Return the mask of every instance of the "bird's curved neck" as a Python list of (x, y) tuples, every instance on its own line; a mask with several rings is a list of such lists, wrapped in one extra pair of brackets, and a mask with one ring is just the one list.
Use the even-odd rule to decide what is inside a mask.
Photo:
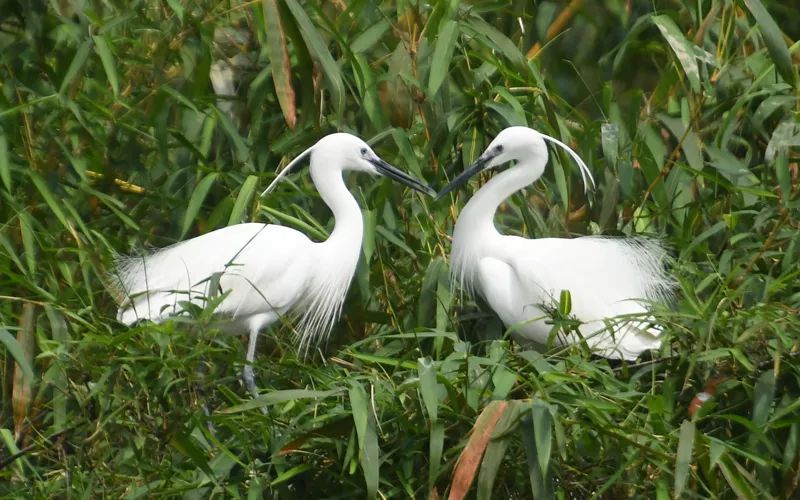
[(334, 228), (327, 241), (332, 242), (342, 240), (351, 242), (360, 247), (363, 234), (363, 222), (360, 208), (354, 197), (347, 188), (342, 177), (342, 169), (332, 165), (313, 162), (310, 168), (312, 179), (321, 197), (333, 214), (335, 222)]
[(537, 165), (531, 165), (522, 161), (509, 169), (494, 176), (479, 190), (472, 196), (460, 213), (454, 228), (451, 255), (451, 278), (470, 294), (480, 290), (476, 281), (479, 262), (486, 252), (502, 244), (501, 236), (494, 225), (494, 216), (499, 205), (512, 194), (536, 180), (541, 174), (541, 170), (536, 169)]
[(475, 227), (482, 227), (494, 230), (494, 216), (500, 204), (514, 193), (535, 181), (542, 173), (525, 161), (519, 161), (516, 165), (494, 176), (480, 189), (473, 195), (462, 210), (459, 216), (457, 225), (465, 225)]

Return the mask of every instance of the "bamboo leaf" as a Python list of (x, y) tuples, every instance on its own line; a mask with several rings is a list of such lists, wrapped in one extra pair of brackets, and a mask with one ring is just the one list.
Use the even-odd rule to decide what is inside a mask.
[(517, 423), (519, 414), (520, 402), (516, 401), (510, 401), (508, 410), (504, 412), (492, 433), (492, 435), (485, 450), (478, 477), (476, 497), (480, 500), (488, 500), (492, 498), (493, 489), (496, 478), (507, 449), (511, 442), (512, 435), (510, 431)]
[(687, 39), (672, 19), (664, 14), (651, 17), (652, 21), (658, 28), (661, 31), (662, 35), (672, 49), (689, 82), (693, 92), (700, 92), (700, 77), (698, 65), (693, 44)]
[(429, 98), (433, 98), (444, 81), (450, 67), (450, 64), (459, 34), (459, 24), (453, 20), (447, 20), (439, 31), (431, 63), (430, 73), (428, 83), (428, 94)]
[(391, 25), (388, 19), (383, 19), (371, 25), (354, 39), (349, 49), (355, 54), (361, 53), (365, 52), (376, 44), (385, 34)]
[(695, 426), (694, 421), (684, 420), (680, 428), (680, 434), (676, 456), (675, 473), (674, 478), (674, 495), (676, 498), (681, 497), (688, 478), (689, 466), (691, 462), (693, 445), (694, 445)]
[(288, 128), (293, 130), (297, 121), (297, 113), (295, 99), (295, 93), (291, 79), (291, 66), (288, 52), (287, 41), (276, 0), (262, 0), (264, 18), (266, 29), (267, 52), (271, 61), (270, 65), (278, 101)]
[(450, 500), (459, 500), (464, 498), (469, 490), (471, 485), (475, 478), (475, 474), (494, 430), (498, 422), (508, 408), (509, 403), (505, 401), (492, 401), (482, 411), (472, 428), (469, 440), (459, 456), (454, 469), (450, 486)]
[(71, 228), (64, 213), (61, 208), (61, 204), (56, 201), (52, 193), (47, 185), (39, 174), (32, 170), (29, 170), (29, 176), (42, 197), (49, 208), (66, 230), (70, 230)]
[(234, 414), (290, 401), (305, 399), (323, 399), (337, 394), (341, 392), (339, 389), (324, 391), (319, 391), (300, 389), (292, 389), (288, 390), (281, 390), (263, 394), (245, 403), (218, 410), (219, 414)]
[(379, 480), (379, 453), (375, 423), (372, 415), (370, 401), (363, 387), (358, 382), (353, 382), (349, 391), (352, 412), (359, 444), (359, 462), (362, 468), (367, 488), (367, 497), (372, 498), (376, 497)]
[(14, 337), (4, 328), (0, 326), (0, 341), (5, 347), (8, 352), (20, 368), (25, 377), (29, 380), (34, 380), (34, 374), (32, 366), (24, 354), (23, 349)]
[(246, 179), (241, 188), (235, 202), (228, 221), (228, 225), (240, 223), (244, 221), (246, 209), (252, 198), (255, 191), (258, 180), (258, 177), (254, 175), (250, 175)]
[(60, 94), (64, 94), (66, 90), (72, 83), (81, 71), (88, 58), (91, 48), (92, 43), (88, 40), (84, 40), (78, 48), (66, 72), (61, 84), (59, 91)]
[(423, 402), (428, 413), (428, 416), (432, 423), (436, 422), (438, 418), (438, 407), (439, 401), (436, 377), (437, 370), (434, 362), (429, 357), (424, 358), (417, 358), (418, 366), (419, 384)]
[(775, 376), (773, 370), (768, 370), (761, 374), (756, 383), (754, 390), (754, 397), (752, 415), (752, 420), (754, 425), (759, 428), (765, 428), (769, 418), (775, 393)]
[(286, 0), (286, 4), (293, 15), (296, 21), (303, 39), (306, 43), (310, 53), (321, 65), (328, 85), (337, 115), (341, 115), (344, 104), (344, 86), (340, 68), (332, 56), (320, 34), (302, 7), (297, 0)]
[(552, 447), (552, 417), (548, 405), (539, 399), (535, 399), (532, 403), (531, 409), (538, 464), (543, 478), (549, 477), (549, 463)]
[(12, 187), (11, 172), (10, 173), (11, 167), (9, 156), (8, 140), (4, 130), (1, 126), (0, 129), (0, 179), (8, 191), (11, 191)]
[(175, 434), (169, 443), (179, 451), (191, 459), (192, 462), (199, 468), (210, 478), (214, 478), (214, 474), (209, 465), (208, 460), (203, 450), (199, 447), (191, 436), (185, 432), (182, 431)]
[(211, 187), (219, 174), (213, 171), (207, 175), (198, 183), (191, 196), (185, 213), (180, 236), (180, 240), (184, 238), (188, 232), (198, 213)]
[(27, 270), (30, 276), (35, 276), (37, 264), (37, 248), (36, 239), (33, 233), (33, 223), (27, 212), (19, 212), (20, 232), (23, 245), (25, 258), (27, 266)]
[(744, 0), (744, 3), (755, 19), (758, 29), (762, 36), (767, 47), (767, 49), (778, 71), (785, 81), (790, 83), (794, 82), (794, 72), (790, 52), (783, 38), (782, 32), (773, 18), (769, 13), (760, 0)]
[(432, 424), (430, 430), (428, 487), (429, 491), (434, 490), (441, 466), (441, 461), (443, 453), (445, 433), (444, 423), (439, 421)]
[(93, 38), (95, 50), (99, 57), (109, 83), (115, 96), (119, 96), (119, 81), (114, 61), (114, 58), (107, 39), (104, 35), (94, 35)]

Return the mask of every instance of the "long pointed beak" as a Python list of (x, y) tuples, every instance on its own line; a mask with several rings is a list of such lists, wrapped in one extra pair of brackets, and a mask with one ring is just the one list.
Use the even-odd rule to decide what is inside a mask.
[(466, 183), (468, 179), (485, 168), (485, 167), (493, 157), (485, 154), (479, 157), (476, 161), (455, 178), (436, 195), (435, 201), (437, 201), (452, 191)]
[(380, 158), (374, 157), (376, 158), (368, 158), (368, 160), (377, 170), (380, 174), (390, 178), (399, 182), (421, 193), (430, 195), (432, 196), (436, 194), (434, 189), (415, 178), (391, 165)]

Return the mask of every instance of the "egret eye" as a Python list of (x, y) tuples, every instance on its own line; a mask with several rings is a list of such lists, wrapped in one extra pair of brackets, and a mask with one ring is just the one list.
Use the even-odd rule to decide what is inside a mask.
[(362, 156), (366, 156), (368, 150), (365, 146), (364, 148), (361, 148), (360, 152)]
[(503, 152), (504, 148), (502, 145), (497, 145), (494, 149), (498, 154)]

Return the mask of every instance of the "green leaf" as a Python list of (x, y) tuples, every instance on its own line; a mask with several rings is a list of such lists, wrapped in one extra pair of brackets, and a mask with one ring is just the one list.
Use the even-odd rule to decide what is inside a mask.
[(379, 453), (376, 429), (372, 414), (370, 400), (361, 384), (357, 382), (352, 382), (349, 392), (352, 413), (359, 444), (359, 462), (363, 470), (367, 491), (367, 498), (376, 498), (379, 481)]
[(475, 16), (469, 18), (465, 25), (471, 28), (477, 33), (486, 37), (491, 43), (493, 48), (497, 50), (513, 64), (515, 65), (517, 70), (527, 76), (532, 74), (530, 68), (524, 55), (513, 41), (506, 35), (479, 17)]
[(246, 209), (252, 198), (258, 181), (258, 177), (254, 175), (249, 175), (243, 184), (236, 199), (228, 221), (228, 225), (237, 224), (244, 221)]
[(537, 460), (543, 478), (548, 478), (549, 461), (552, 447), (552, 417), (549, 406), (538, 398), (532, 401), (531, 409), (534, 435), (536, 447)]
[(691, 461), (693, 445), (694, 445), (695, 426), (694, 422), (685, 419), (681, 425), (676, 460), (674, 480), (674, 497), (680, 497), (686, 485)]
[(236, 155), (236, 159), (241, 162), (244, 162), (248, 160), (250, 154), (249, 149), (245, 141), (227, 114), (217, 107), (214, 108), (220, 124), (227, 135), (232, 141)]
[(428, 485), (430, 491), (434, 488), (441, 466), (441, 460), (443, 453), (445, 430), (443, 422), (436, 422), (431, 425), (430, 431), (429, 456), (429, 476)]
[(658, 28), (676, 56), (689, 82), (693, 92), (700, 92), (700, 75), (695, 53), (695, 47), (684, 35), (672, 19), (664, 14), (651, 17), (652, 21)]
[(376, 44), (384, 35), (391, 26), (389, 20), (384, 18), (376, 23), (370, 25), (369, 27), (356, 37), (350, 45), (350, 49), (352, 53), (357, 54), (365, 52)]
[(0, 178), (8, 191), (11, 191), (12, 185), (8, 143), (7, 137), (2, 127), (0, 127)]
[(4, 328), (0, 326), (0, 341), (5, 347), (8, 352), (20, 368), (27, 379), (32, 382), (34, 379), (34, 373), (32, 367), (25, 356), (22, 348), (15, 338)]
[(439, 401), (436, 377), (437, 372), (436, 365), (429, 357), (417, 359), (418, 366), (419, 384), (423, 402), (428, 413), (428, 416), (432, 423), (436, 422), (438, 418), (438, 407)]
[[(309, 463), (304, 463), (290, 468), (280, 473), (269, 485), (273, 487), (286, 482), (295, 477), (313, 468)], [(259, 496), (260, 499), (264, 497)]]
[(167, 0), (167, 3), (169, 6), (175, 13), (178, 17), (182, 24), (184, 20), (184, 8), (182, 4), (179, 0)]
[(606, 161), (611, 168), (616, 168), (619, 154), (619, 143), (620, 137), (619, 128), (616, 124), (608, 123), (603, 123), (601, 127), (601, 142), (603, 154)]
[(326, 391), (319, 391), (300, 389), (292, 389), (288, 390), (280, 390), (261, 395), (247, 402), (217, 411), (220, 414), (230, 414), (239, 413), (285, 402), (303, 399), (320, 399), (332, 396), (341, 392), (339, 389), (335, 389)]
[(374, 210), (362, 210), (362, 215), (364, 222), (364, 233), (362, 247), (365, 258), (365, 262), (370, 263), (375, 249), (375, 230), (377, 222), (377, 212)]
[(744, 3), (755, 19), (757, 27), (763, 38), (769, 53), (778, 71), (785, 81), (790, 83), (794, 83), (794, 71), (790, 53), (779, 27), (760, 0), (744, 0)]
[(208, 460), (203, 450), (199, 447), (191, 436), (182, 431), (175, 434), (169, 443), (179, 451), (190, 458), (192, 462), (204, 472), (210, 479), (214, 479), (213, 472), (208, 464)]
[(332, 99), (337, 115), (341, 115), (344, 105), (345, 90), (340, 68), (331, 55), (321, 35), (297, 0), (286, 0), (286, 4), (293, 15), (296, 21), (303, 39), (307, 44), (309, 52), (320, 64), (332, 95)]
[[(169, 95), (174, 98), (180, 103), (187, 108), (192, 110), (200, 115), (200, 112), (193, 102), (177, 90), (166, 84), (159, 87), (159, 91), (163, 92)], [(209, 153), (206, 151), (201, 149), (201, 150), (205, 156)]]
[(115, 96), (119, 95), (119, 80), (114, 62), (114, 58), (108, 42), (104, 35), (93, 35), (93, 39), (95, 44), (95, 51), (99, 56), (108, 81)]
[(451, 19), (446, 21), (438, 34), (432, 59), (428, 84), (428, 97), (433, 98), (444, 81), (448, 73), (456, 44), (459, 34), (459, 24), (455, 21)]
[(219, 175), (216, 171), (205, 176), (196, 186), (189, 200), (184, 218), (180, 235), (180, 239), (184, 238), (188, 232), (198, 213), (207, 195), (209, 190)]
[(570, 314), (572, 310), (571, 295), (570, 290), (561, 290), (560, 294), (559, 303), (559, 310), (560, 314), (566, 316)]
[(754, 395), (752, 417), (753, 424), (759, 428), (765, 428), (768, 421), (772, 406), (772, 403), (775, 396), (775, 376), (773, 370), (768, 370), (761, 374), (756, 383), (754, 390)]
[(92, 45), (89, 40), (85, 40), (78, 48), (66, 72), (59, 89), (59, 94), (64, 94), (66, 90), (72, 83), (81, 71), (88, 58)]
[(37, 262), (37, 244), (33, 232), (33, 223), (28, 213), (26, 212), (19, 212), (20, 231), (27, 265), (27, 270), (30, 276), (34, 276), (36, 272)]
[(64, 213), (61, 208), (61, 203), (57, 202), (49, 188), (40, 175), (31, 169), (27, 172), (33, 183), (52, 212), (67, 231), (72, 229)]
[(530, 413), (521, 419), (519, 428), (527, 459), (528, 473), (533, 498), (540, 499), (550, 499), (554, 498), (553, 487), (552, 482), (542, 475), (542, 471), (539, 465), (539, 453), (537, 449), (536, 435), (534, 428), (534, 422)]

